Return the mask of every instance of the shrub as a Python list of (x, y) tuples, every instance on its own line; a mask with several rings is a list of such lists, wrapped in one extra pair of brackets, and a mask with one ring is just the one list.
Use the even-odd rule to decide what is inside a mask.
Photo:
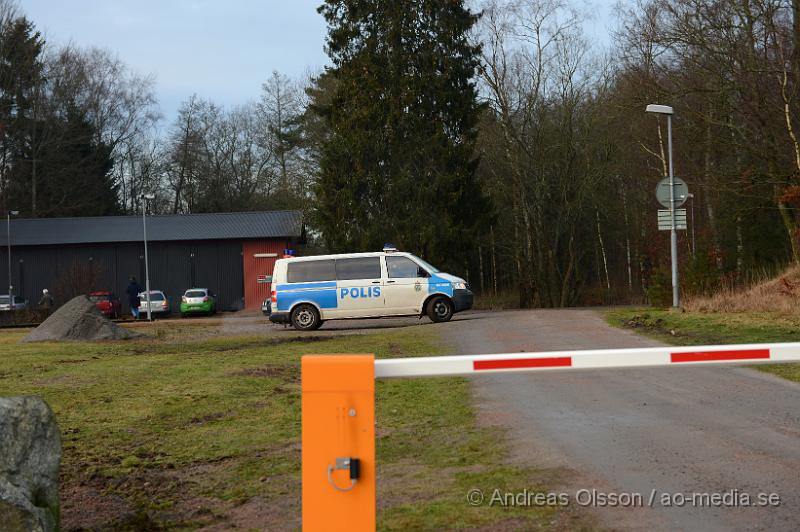
[(650, 284), (647, 289), (647, 295), (649, 303), (654, 307), (659, 308), (669, 308), (672, 304), (672, 295), (671, 274), (662, 268), (658, 268), (652, 275), (650, 280)]

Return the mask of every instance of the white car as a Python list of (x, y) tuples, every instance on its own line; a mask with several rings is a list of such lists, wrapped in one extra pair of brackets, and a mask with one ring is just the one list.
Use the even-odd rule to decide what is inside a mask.
[[(25, 298), (21, 296), (16, 295), (12, 297), (14, 298), (13, 310), (22, 310), (28, 308), (28, 302)], [(6, 295), (0, 295), (0, 311), (8, 311), (12, 310), (11, 299), (7, 293)]]
[(271, 299), (268, 305), (262, 305), (262, 311), (268, 312), (270, 321), (277, 323), (291, 323), (297, 330), (315, 330), (328, 319), (374, 318), (378, 317), (427, 315), (433, 322), (444, 322), (450, 320), (454, 313), (470, 309), (473, 303), (473, 294), (464, 279), (443, 272), (410, 253), (399, 252), (388, 245), (382, 252), (316, 256), (278, 259), (275, 264), (272, 280)]
[[(152, 290), (149, 292), (150, 296), (150, 313), (153, 315), (157, 315), (162, 316), (170, 314), (171, 311), (169, 301), (163, 292), (159, 290)], [(140, 308), (139, 306), (140, 317), (146, 317), (148, 309), (147, 292), (143, 292), (138, 295), (140, 302)]]

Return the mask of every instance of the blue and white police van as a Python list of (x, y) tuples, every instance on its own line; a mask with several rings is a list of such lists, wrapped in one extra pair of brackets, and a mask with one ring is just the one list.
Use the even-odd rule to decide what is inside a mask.
[(381, 252), (328, 255), (277, 259), (273, 272), (271, 297), (261, 308), (273, 323), (290, 323), (298, 330), (308, 331), (318, 329), (324, 321), (336, 319), (370, 318), (426, 315), (434, 322), (450, 321), (454, 313), (470, 309), (473, 303), (473, 294), (464, 279), (442, 272), (414, 255), (388, 247)]

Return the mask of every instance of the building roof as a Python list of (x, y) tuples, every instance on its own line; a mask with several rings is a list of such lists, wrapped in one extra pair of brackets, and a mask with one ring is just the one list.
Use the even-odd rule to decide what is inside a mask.
[[(147, 241), (172, 241), (300, 237), (302, 232), (301, 211), (266, 211), (262, 212), (222, 213), (175, 215), (147, 215)], [(138, 215), (124, 216), (24, 219), (11, 219), (11, 245), (19, 246), (34, 245), (85, 244), (121, 242), (138, 242), (143, 240), (143, 230), (142, 217)], [(7, 231), (0, 229), (0, 246), (7, 246)]]

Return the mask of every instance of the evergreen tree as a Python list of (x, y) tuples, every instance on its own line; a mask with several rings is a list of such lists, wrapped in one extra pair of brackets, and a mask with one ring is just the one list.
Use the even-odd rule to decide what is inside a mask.
[(110, 173), (113, 167), (112, 148), (99, 141), (97, 130), (87, 116), (87, 111), (76, 104), (78, 96), (74, 94), (58, 99), (55, 93), (62, 89), (58, 77), (48, 80), (44, 74), (45, 66), (43, 51), (45, 43), (33, 24), (23, 17), (6, 19), (0, 26), (0, 182), (4, 208), (19, 210), (23, 216), (38, 217), (103, 215), (121, 213), (118, 186)]
[(27, 200), (24, 206), (19, 204), (20, 185), (12, 180), (11, 173), (17, 161), (21, 159), (35, 160), (32, 151), (32, 135), (35, 131), (37, 104), (43, 89), (44, 71), (42, 56), (45, 42), (32, 23), (23, 17), (3, 19), (0, 28), (0, 183), (7, 209), (32, 209), (31, 200), (35, 202), (37, 181), (28, 179), (30, 189), (26, 191)]
[[(110, 146), (97, 142), (94, 127), (78, 109), (71, 107), (61, 121), (47, 123), (47, 127), (59, 141), (46, 144), (39, 152), (40, 175), (44, 177), (39, 187), (39, 216), (46, 217), (95, 216), (121, 214), (118, 185), (112, 175), (113, 161)], [(24, 184), (31, 177), (29, 164), (16, 164), (15, 169), (19, 173), (16, 180)]]
[(477, 18), (458, 0), (327, 0), (319, 9), (329, 25), (327, 47), (333, 66), (318, 81), (318, 86), (329, 87), (333, 94), (315, 98), (314, 110), (323, 118), (328, 130), (320, 148), (319, 175), (315, 188), (317, 200), (315, 220), (330, 251), (378, 250), (384, 242), (392, 242), (442, 265), (463, 267), (465, 252), (471, 248), (489, 208), (476, 177), (477, 160), (475, 156), (476, 128), (480, 112), (474, 80), (480, 50), (469, 42), (468, 35)]

